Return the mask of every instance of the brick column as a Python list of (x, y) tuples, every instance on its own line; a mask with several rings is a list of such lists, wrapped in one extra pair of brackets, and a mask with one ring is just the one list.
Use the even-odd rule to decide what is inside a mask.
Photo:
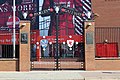
[(95, 70), (95, 40), (94, 35), (95, 31), (94, 30), (95, 26), (94, 21), (90, 21), (92, 20), (88, 21), (85, 21), (84, 24), (84, 28), (85, 34), (84, 32), (85, 40), (85, 70)]
[(30, 71), (30, 21), (22, 20), (24, 21), (20, 21), (20, 32), (19, 39), (20, 39), (19, 42), (20, 40), (19, 45), (20, 49), (19, 62), (19, 71)]

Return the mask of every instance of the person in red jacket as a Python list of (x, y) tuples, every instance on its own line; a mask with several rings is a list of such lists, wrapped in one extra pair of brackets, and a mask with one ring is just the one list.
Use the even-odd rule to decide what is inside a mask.
[[(58, 27), (59, 31), (58, 29), (59, 34), (58, 32), (59, 37), (61, 35), (74, 35), (75, 33), (73, 22), (73, 15), (72, 15), (68, 13), (63, 13), (59, 14), (59, 22)], [(56, 0), (44, 0), (42, 7), (42, 10), (49, 9), (49, 8), (53, 8), (54, 9), (56, 5), (60, 4), (59, 5), (61, 6), (65, 6), (71, 8), (73, 8), (74, 4), (73, 5), (74, 1), (75, 0), (58, 0), (60, 1)], [(47, 16), (51, 16), (51, 20), (49, 28), (48, 35), (51, 36), (56, 35), (56, 18), (55, 13), (50, 13), (42, 15), (42, 17)]]

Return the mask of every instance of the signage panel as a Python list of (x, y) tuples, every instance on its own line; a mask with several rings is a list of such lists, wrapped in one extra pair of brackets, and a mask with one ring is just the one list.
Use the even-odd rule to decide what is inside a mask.
[(93, 44), (93, 32), (89, 32), (87, 33), (86, 34), (86, 44)]

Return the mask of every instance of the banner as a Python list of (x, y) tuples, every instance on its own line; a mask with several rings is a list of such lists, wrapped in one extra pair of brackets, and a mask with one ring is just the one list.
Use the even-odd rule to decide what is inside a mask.
[[(11, 20), (10, 20), (10, 18), (13, 14), (13, 3), (12, 5), (13, 1), (11, 0), (1, 0), (0, 3), (0, 30), (9, 30), (9, 28), (13, 27), (8, 24), (14, 23), (11, 21), (12, 19), (13, 21), (12, 17)], [(16, 0), (16, 5), (15, 9), (16, 11), (17, 23), (20, 21), (18, 20), (24, 19), (23, 14), (25, 12), (27, 12), (29, 16), (29, 13), (33, 13), (35, 12), (35, 5), (34, 0), (27, 0), (25, 3), (25, 0), (21, 1), (22, 0)], [(16, 26), (17, 28), (19, 24), (18, 24)], [(28, 15), (27, 18), (28, 19), (29, 19)], [(29, 1), (31, 2), (28, 2)]]

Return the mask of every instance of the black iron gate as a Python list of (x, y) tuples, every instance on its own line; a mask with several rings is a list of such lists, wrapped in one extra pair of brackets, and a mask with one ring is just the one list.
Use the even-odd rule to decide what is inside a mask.
[(72, 50), (70, 50), (68, 46), (64, 44), (59, 44), (59, 52), (58, 57), (58, 61), (57, 63), (57, 58), (55, 52), (55, 44), (51, 44), (45, 49), (47, 50), (42, 49), (42, 46), (41, 49), (41, 54), (40, 61), (38, 61), (36, 60), (36, 56), (32, 56), (31, 59), (31, 70), (57, 70), (55, 69), (62, 70), (83, 70), (84, 68), (84, 44), (82, 43), (76, 43), (72, 48)]

